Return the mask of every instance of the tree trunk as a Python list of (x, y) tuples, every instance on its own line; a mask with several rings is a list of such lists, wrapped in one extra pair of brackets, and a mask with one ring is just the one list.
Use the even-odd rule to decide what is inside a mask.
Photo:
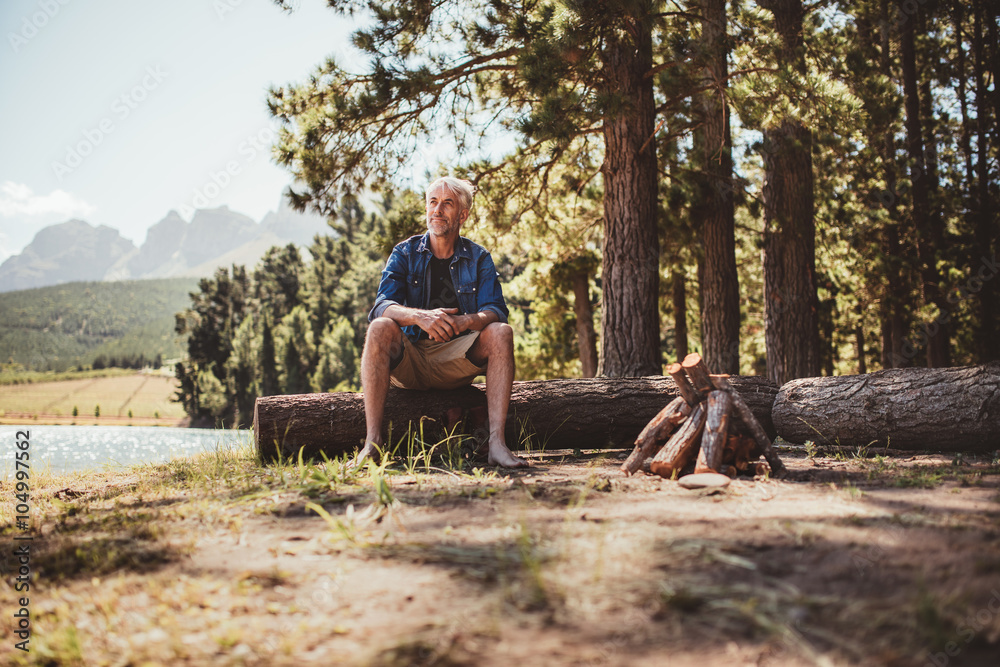
[[(886, 285), (882, 295), (882, 310), (887, 335), (883, 337), (883, 368), (900, 368), (909, 366), (909, 359), (902, 353), (907, 329), (906, 322), (907, 284), (904, 278), (905, 261), (900, 243), (900, 209), (897, 190), (898, 186), (896, 144), (894, 129), (890, 121), (882, 130), (882, 158), (886, 188), (883, 203), (888, 210), (889, 220), (882, 230), (882, 248), (885, 259)], [(889, 23), (888, 0), (880, 0), (880, 43), (879, 70), (888, 81), (893, 79)]]
[[(990, 104), (988, 98), (985, 70), (987, 65), (982, 26), (984, 13), (991, 27), (992, 39), (996, 38), (996, 20), (983, 10), (981, 1), (974, 4), (973, 60), (976, 91), (976, 113), (977, 155), (975, 211), (976, 224), (974, 233), (977, 247), (983, 254), (983, 259), (995, 261), (994, 236), (996, 232), (996, 212), (991, 203), (988, 156), (989, 146), (988, 124)], [(997, 292), (995, 281), (996, 275), (995, 270), (989, 278), (982, 278), (982, 287), (978, 295), (978, 313), (979, 325), (976, 332), (977, 351), (981, 361), (991, 361), (1000, 358), (1000, 343), (996, 334)], [(978, 261), (972, 271), (978, 271), (981, 265)], [(999, 74), (994, 70), (993, 77)]]
[[(937, 250), (934, 246), (935, 231), (931, 208), (931, 194), (932, 182), (925, 157), (918, 85), (915, 44), (915, 17), (908, 14), (903, 22), (900, 44), (900, 53), (903, 77), (906, 141), (910, 160), (912, 217), (917, 236), (917, 251), (924, 301), (936, 305), (941, 315), (947, 315), (948, 308), (940, 288), (940, 274), (937, 267)], [(932, 367), (944, 367), (950, 362), (948, 324), (939, 317), (924, 323), (923, 333), (927, 340), (927, 366)]]
[(779, 436), (791, 442), (802, 443), (807, 440), (850, 447), (890, 447), (896, 449), (948, 451), (990, 451), (1000, 448), (1000, 362), (981, 366), (938, 369), (915, 368), (886, 370), (867, 375), (806, 378), (793, 381), (781, 387), (773, 408), (773, 420)]
[(582, 378), (592, 378), (596, 376), (598, 364), (598, 355), (596, 343), (596, 335), (593, 324), (593, 312), (590, 301), (589, 284), (589, 273), (581, 271), (573, 275), (574, 305), (578, 341), (579, 355), (581, 360)]
[(702, 71), (701, 85), (711, 85), (715, 87), (699, 95), (701, 110), (701, 125), (695, 132), (694, 149), (699, 171), (699, 200), (691, 214), (703, 224), (702, 240), (704, 251), (704, 262), (701, 286), (702, 300), (701, 321), (703, 356), (707, 365), (719, 373), (739, 373), (739, 338), (740, 308), (739, 285), (735, 255), (732, 147), (728, 107), (725, 96), (727, 74), (727, 20), (725, 0), (703, 0), (701, 45), (705, 61)]
[(684, 271), (675, 269), (671, 273), (672, 293), (672, 304), (675, 325), (674, 336), (675, 358), (681, 359), (688, 355), (688, 335), (686, 311), (686, 287)]
[[(867, 374), (867, 369), (864, 328), (863, 325), (860, 321), (855, 327), (855, 347), (858, 364), (858, 374)], [(859, 311), (861, 310), (859, 306)]]
[(604, 177), (604, 226), (602, 281), (601, 374), (610, 377), (644, 376), (662, 373), (659, 339), (659, 246), (657, 230), (657, 167), (654, 134), (655, 109), (652, 78), (644, 76), (652, 68), (652, 40), (648, 17), (626, 19), (633, 28), (614, 37), (602, 52), (604, 82), (610, 95), (620, 101), (622, 108), (604, 119), (605, 160), (602, 169)]
[[(815, 266), (815, 236), (813, 178), (811, 155), (812, 138), (810, 130), (796, 120), (789, 118), (764, 131), (764, 152), (765, 180), (763, 190), (765, 218), (764, 245), (765, 335), (768, 376), (779, 385), (793, 378), (820, 375), (817, 285)], [(775, 28), (780, 38), (779, 61), (804, 74), (805, 69), (803, 31), (804, 10), (801, 0), (768, 0), (759, 4), (773, 13)]]
[[(512, 449), (526, 449), (525, 438), (530, 438), (531, 449), (576, 449), (632, 447), (639, 433), (678, 393), (674, 381), (662, 375), (638, 378), (604, 378), (514, 382), (505, 436)], [(358, 449), (365, 436), (363, 395), (352, 393), (324, 393), (266, 397), (257, 400), (254, 415), (254, 438), (259, 454), (268, 458), (294, 455), (304, 446), (304, 456), (318, 456), (321, 451), (332, 457)], [(444, 437), (443, 430), (465, 420), (459, 431), (482, 439), (486, 434), (485, 394), (480, 385), (453, 391), (410, 391), (390, 388), (385, 410), (386, 422), (392, 425), (392, 438), (396, 443), (411, 423), (416, 430), (423, 423), (425, 441), (435, 443)], [(763, 377), (731, 377), (731, 382), (764, 428), (773, 435), (770, 411), (778, 387)]]

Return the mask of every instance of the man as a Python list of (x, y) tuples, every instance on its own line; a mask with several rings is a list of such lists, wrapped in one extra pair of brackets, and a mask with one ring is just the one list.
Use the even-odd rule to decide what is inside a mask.
[(366, 443), (355, 460), (358, 464), (384, 444), (382, 425), (388, 384), (407, 389), (446, 389), (464, 386), (485, 371), (489, 426), (489, 464), (510, 467), (525, 467), (528, 461), (513, 455), (505, 443), (504, 432), (514, 373), (513, 332), (507, 321), (508, 312), (492, 258), (485, 249), (460, 235), (461, 226), (469, 216), (475, 187), (467, 181), (444, 176), (431, 183), (426, 193), (427, 233), (404, 241), (394, 248), (382, 275), (365, 342), (361, 371), (367, 426)]

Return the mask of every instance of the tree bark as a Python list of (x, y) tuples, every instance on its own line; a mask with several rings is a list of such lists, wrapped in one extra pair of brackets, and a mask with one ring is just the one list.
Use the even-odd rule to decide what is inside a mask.
[(725, 0), (704, 0), (701, 4), (702, 22), (701, 46), (704, 60), (700, 85), (714, 87), (699, 95), (701, 110), (701, 124), (695, 132), (694, 149), (699, 171), (698, 204), (693, 207), (692, 216), (703, 224), (702, 240), (704, 252), (704, 263), (701, 278), (702, 305), (701, 309), (703, 356), (708, 366), (717, 372), (735, 374), (739, 372), (739, 335), (740, 313), (739, 283), (735, 255), (734, 211), (732, 148), (728, 106), (725, 95), (728, 74), (727, 17)]
[[(983, 14), (991, 27), (992, 39), (996, 39), (996, 21), (982, 7), (982, 3), (978, 1), (974, 3), (973, 56), (973, 67), (975, 80), (977, 151), (975, 214), (975, 233), (976, 245), (986, 260), (995, 260), (996, 211), (991, 204), (988, 155), (989, 147), (988, 123), (990, 104), (988, 98), (985, 69), (987, 65), (983, 36)], [(991, 361), (1000, 358), (1000, 342), (996, 336), (997, 296), (995, 273), (988, 279), (984, 279), (978, 295), (978, 306), (977, 351), (981, 361)], [(992, 73), (995, 78), (998, 74), (994, 69)], [(979, 270), (978, 262), (973, 270)]]
[[(895, 133), (891, 120), (880, 129), (882, 134), (882, 159), (886, 189), (883, 203), (888, 210), (889, 220), (882, 230), (882, 247), (884, 258), (886, 286), (882, 294), (881, 313), (885, 324), (882, 355), (883, 368), (902, 368), (910, 365), (910, 359), (902, 353), (907, 329), (907, 284), (904, 278), (903, 270), (906, 263), (900, 243), (901, 224), (900, 207), (898, 199), (897, 156)], [(880, 0), (880, 37), (879, 70), (889, 81), (893, 79), (889, 21), (888, 0)]]
[(589, 284), (589, 274), (582, 271), (573, 275), (574, 305), (579, 353), (581, 364), (582, 378), (592, 378), (596, 376), (598, 365), (598, 355), (596, 343), (596, 335), (593, 323), (593, 312), (590, 301)]
[(716, 388), (729, 394), (736, 418), (756, 442), (761, 452), (771, 467), (773, 475), (778, 478), (783, 477), (786, 472), (786, 468), (772, 445), (773, 435), (756, 417), (753, 410), (738, 391), (725, 376), (712, 376)]
[(672, 401), (652, 419), (637, 437), (633, 451), (620, 468), (626, 475), (630, 475), (639, 470), (645, 460), (653, 456), (665, 440), (667, 440), (672, 430), (690, 414), (691, 408), (682, 396)]
[(867, 375), (805, 378), (790, 382), (780, 388), (773, 410), (773, 419), (779, 436), (791, 442), (802, 443), (807, 440), (852, 447), (888, 447), (907, 450), (990, 451), (1000, 448), (1000, 361), (981, 366), (937, 369), (918, 368), (885, 370)]
[(675, 328), (674, 333), (674, 342), (676, 359), (681, 359), (688, 354), (687, 310), (685, 277), (682, 270), (676, 269), (671, 273), (672, 293), (672, 304), (674, 315)]
[(706, 423), (701, 442), (695, 469), (695, 473), (708, 472), (721, 472), (723, 453), (728, 435), (729, 415), (732, 401), (729, 394), (724, 391), (714, 391), (707, 397), (707, 404)]
[[(793, 378), (820, 375), (817, 283), (815, 265), (815, 236), (813, 178), (811, 155), (812, 138), (810, 130), (797, 120), (788, 117), (777, 125), (764, 131), (764, 151), (765, 180), (763, 188), (765, 218), (764, 239), (765, 337), (768, 376), (779, 385)], [(801, 0), (768, 0), (760, 4), (773, 13), (775, 27), (780, 39), (778, 59), (799, 74), (805, 71), (803, 32), (804, 9)]]
[(623, 106), (604, 120), (605, 161), (602, 167), (604, 178), (604, 230), (602, 280), (601, 374), (610, 377), (627, 377), (661, 374), (662, 366), (659, 339), (659, 244), (657, 230), (657, 167), (654, 134), (655, 108), (652, 77), (644, 76), (652, 67), (652, 39), (648, 16), (634, 16), (624, 19), (631, 29), (614, 34), (602, 53), (605, 90)]
[[(912, 217), (917, 236), (917, 251), (924, 302), (936, 305), (941, 316), (948, 314), (948, 308), (940, 288), (940, 274), (937, 267), (937, 251), (934, 245), (934, 221), (931, 214), (931, 200), (930, 195), (932, 182), (925, 157), (918, 85), (915, 42), (915, 16), (906, 15), (902, 25), (900, 52), (903, 77), (906, 141), (910, 161)], [(929, 322), (924, 322), (924, 333), (927, 339), (927, 367), (946, 367), (950, 359), (948, 327), (946, 321), (939, 317)]]
[[(674, 381), (662, 375), (638, 378), (568, 379), (514, 383), (505, 436), (512, 449), (525, 448), (524, 439), (530, 435), (532, 449), (578, 449), (631, 447), (647, 423), (678, 395)], [(355, 393), (326, 393), (266, 397), (257, 400), (254, 415), (254, 440), (259, 453), (266, 458), (295, 455), (302, 446), (305, 456), (318, 456), (321, 451), (332, 457), (358, 449), (365, 436), (363, 396)], [(410, 391), (390, 388), (385, 410), (386, 422), (392, 424), (392, 439), (398, 440), (412, 423), (416, 429), (423, 419), (425, 440), (433, 443), (444, 437), (443, 430), (464, 418), (464, 427), (457, 432), (485, 437), (485, 394), (480, 384), (466, 389), (450, 391)], [(778, 387), (763, 377), (738, 377), (729, 379), (767, 432), (774, 434), (770, 411)]]
[(671, 437), (653, 458), (650, 464), (650, 472), (668, 479), (681, 472), (691, 461), (696, 455), (696, 448), (705, 423), (705, 403), (700, 403), (692, 409), (691, 415)]

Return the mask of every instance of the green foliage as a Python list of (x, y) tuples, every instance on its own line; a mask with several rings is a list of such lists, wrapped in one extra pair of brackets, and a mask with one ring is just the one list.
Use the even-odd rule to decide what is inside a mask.
[[(189, 416), (201, 422), (250, 425), (257, 396), (318, 391), (355, 390), (360, 386), (359, 357), (367, 327), (367, 318), (387, 255), (381, 251), (386, 233), (384, 219), (403, 214), (391, 208), (383, 215), (367, 214), (356, 202), (342, 210), (342, 216), (333, 226), (334, 236), (317, 236), (308, 250), (308, 262), (294, 245), (270, 249), (251, 273), (242, 267), (219, 270), (213, 278), (200, 281), (200, 291), (191, 295), (191, 307), (176, 315), (177, 330), (188, 335), (188, 359), (177, 365), (176, 374), (181, 384), (176, 396)], [(397, 199), (412, 204), (412, 194)]]
[(276, 345), (279, 360), (279, 379), (285, 393), (307, 393), (310, 389), (309, 383), (310, 371), (316, 364), (316, 348), (309, 322), (309, 314), (303, 306), (296, 306), (282, 321), (276, 332)]
[(359, 364), (359, 351), (354, 342), (354, 332), (350, 321), (345, 317), (339, 317), (336, 322), (331, 322), (321, 339), (318, 347), (316, 369), (311, 378), (311, 389), (316, 392), (331, 391), (348, 391), (360, 389)]
[[(293, 257), (276, 254), (261, 279), (284, 271), (300, 278), (267, 288), (275, 307), (261, 314), (258, 382), (263, 393), (281, 392), (290, 382), (315, 389), (357, 385), (343, 321), (352, 328), (355, 355), (363, 344), (365, 321), (360, 311), (372, 304), (378, 267), (396, 242), (423, 229), (420, 195), (396, 190), (395, 175), (412, 173), (412, 156), (429, 141), (452, 140), (456, 158), (440, 168), (475, 181), (480, 193), (468, 226), (495, 255), (515, 329), (519, 378), (574, 375), (579, 369), (571, 279), (577, 262), (586, 262), (588, 292), (600, 292), (606, 267), (592, 261), (604, 246), (608, 193), (604, 191), (606, 122), (627, 116), (633, 103), (607, 78), (609, 47), (626, 34), (652, 36), (653, 69), (641, 75), (654, 81), (656, 130), (649, 142), (657, 154), (661, 353), (667, 359), (678, 353), (670, 332), (686, 307), (690, 349), (701, 351), (705, 267), (702, 215), (708, 199), (724, 192), (735, 201), (735, 255), (740, 287), (740, 372), (765, 373), (765, 309), (796, 308), (775, 295), (765, 304), (762, 262), (765, 162), (790, 144), (780, 142), (783, 127), (799, 121), (809, 130), (819, 333), (822, 372), (836, 374), (927, 363), (921, 324), (948, 324), (954, 363), (969, 363), (998, 358), (995, 330), (1000, 304), (995, 268), (998, 163), (993, 52), (997, 24), (982, 3), (778, 3), (725, 3), (728, 65), (725, 79), (707, 71), (706, 30), (720, 28), (705, 21), (708, 5), (676, 5), (662, 2), (542, 3), (511, 1), (415, 3), (330, 1), (332, 10), (363, 15), (354, 43), (371, 66), (354, 74), (330, 60), (299, 84), (272, 89), (268, 104), (284, 125), (276, 156), (300, 180), (292, 203), (334, 215), (336, 235), (315, 240), (302, 274)], [(916, 27), (916, 63), (927, 177), (915, 177), (908, 152), (900, 38), (903, 26)], [(706, 91), (717, 91), (727, 102), (732, 131), (733, 178), (710, 180), (706, 163), (729, 150), (698, 145)], [(913, 192), (926, 190), (939, 243), (914, 226)], [(358, 197), (367, 190), (385, 196), (379, 231), (368, 233)], [(777, 26), (801, 9), (801, 43), (783, 44)], [(929, 286), (948, 296), (945, 306), (924, 296)], [(902, 343), (903, 359), (893, 358), (892, 341)], [(942, 277), (928, 286), (929, 267)], [(287, 319), (298, 304), (307, 315)], [(673, 301), (672, 284), (684, 287)]]
[(81, 282), (13, 292), (0, 293), (0, 310), (4, 315), (0, 325), (0, 352), (4, 361), (10, 360), (36, 371), (64, 371), (76, 367), (90, 367), (97, 358), (103, 356), (105, 363), (112, 358), (134, 364), (141, 355), (146, 363), (152, 363), (158, 355), (162, 358), (181, 357), (183, 346), (172, 330), (173, 314), (186, 306), (194, 279), (163, 279), (154, 280), (111, 282)]

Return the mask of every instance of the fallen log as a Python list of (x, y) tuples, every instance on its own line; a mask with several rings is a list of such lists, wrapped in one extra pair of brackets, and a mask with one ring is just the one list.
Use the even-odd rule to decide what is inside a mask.
[(855, 447), (876, 446), (907, 450), (988, 451), (1000, 449), (1000, 361), (980, 366), (936, 369), (918, 368), (884, 370), (864, 375), (805, 378), (790, 381), (781, 387), (773, 408), (773, 419), (779, 436), (793, 443), (803, 443), (809, 439), (818, 443)]
[[(662, 375), (636, 378), (597, 378), (515, 382), (505, 432), (507, 441), (513, 449), (523, 448), (527, 439), (532, 448), (565, 449), (598, 449), (631, 447), (642, 428), (679, 393), (673, 380)], [(306, 457), (319, 456), (321, 451), (330, 457), (357, 450), (366, 435), (362, 394), (342, 392), (261, 397), (256, 400), (254, 415), (254, 441), (259, 454), (268, 459), (296, 454), (301, 447)], [(443, 436), (445, 427), (459, 421), (448, 414), (465, 416), (486, 406), (482, 384), (448, 391), (413, 391), (391, 388), (385, 405), (386, 428), (391, 423), (394, 440), (407, 431), (408, 425), (417, 425), (424, 419), (425, 439), (434, 444)], [(764, 377), (734, 377), (729, 380), (766, 430), (773, 432), (770, 411), (778, 387)], [(458, 432), (485, 437), (485, 429), (467, 417)]]

